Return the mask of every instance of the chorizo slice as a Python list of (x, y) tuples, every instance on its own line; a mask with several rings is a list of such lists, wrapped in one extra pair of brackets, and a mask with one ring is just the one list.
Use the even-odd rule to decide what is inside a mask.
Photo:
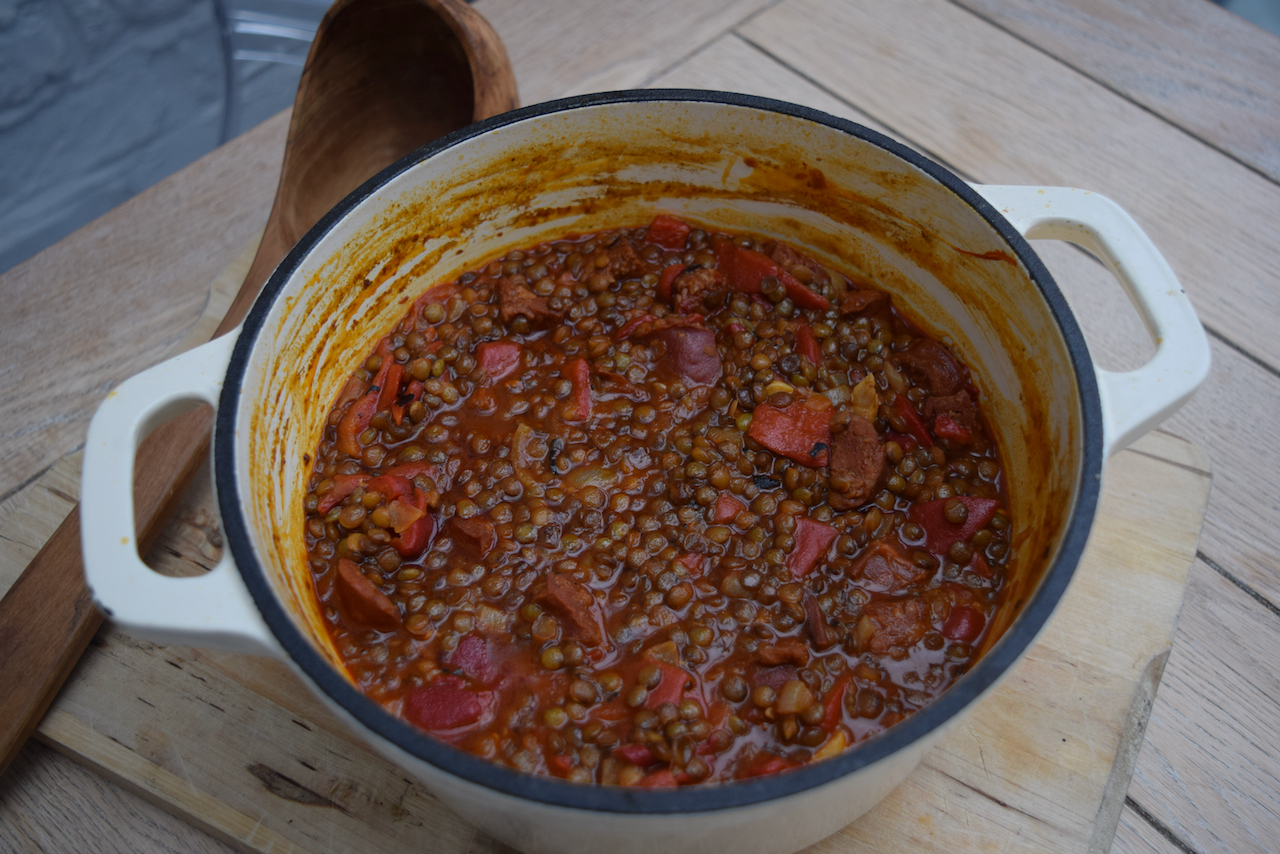
[(699, 267), (685, 270), (677, 276), (672, 285), (674, 307), (683, 314), (701, 313), (713, 310), (722, 306), (729, 287), (722, 273), (714, 269)]
[(967, 375), (946, 346), (930, 339), (920, 339), (898, 355), (896, 360), (900, 369), (933, 395), (939, 396), (952, 395), (961, 390), (967, 383)]
[(900, 599), (877, 600), (867, 604), (860, 619), (857, 629), (858, 643), (876, 654), (884, 654), (896, 647), (909, 648), (919, 642), (930, 629), (930, 612), (923, 602), (915, 597)]
[(832, 509), (844, 511), (853, 509), (868, 501), (885, 471), (885, 457), (882, 442), (873, 424), (860, 414), (843, 410), (832, 420), (833, 438), (828, 485), (828, 502)]
[(777, 240), (769, 249), (769, 257), (782, 268), (795, 275), (797, 266), (808, 271), (810, 277), (807, 285), (820, 288), (830, 283), (830, 275), (824, 267), (812, 259), (804, 255), (787, 244)]
[(556, 611), (567, 620), (566, 633), (574, 635), (583, 643), (589, 646), (598, 646), (603, 640), (597, 602), (589, 590), (562, 573), (550, 573), (547, 577), (546, 586), (538, 596), (538, 600)]
[(762, 645), (759, 649), (756, 657), (761, 664), (768, 667), (788, 664), (801, 667), (808, 663), (810, 652), (807, 644), (800, 639), (795, 637), (778, 638), (772, 645), (766, 646)]
[(552, 325), (561, 320), (561, 315), (550, 307), (547, 300), (534, 294), (532, 290), (506, 277), (498, 280), (500, 317), (504, 323), (509, 323), (519, 316), (524, 316), (532, 328), (540, 328)]
[(347, 617), (354, 623), (363, 627), (381, 631), (392, 631), (401, 625), (401, 615), (397, 606), (365, 576), (354, 562), (340, 557), (335, 586), (340, 602)]

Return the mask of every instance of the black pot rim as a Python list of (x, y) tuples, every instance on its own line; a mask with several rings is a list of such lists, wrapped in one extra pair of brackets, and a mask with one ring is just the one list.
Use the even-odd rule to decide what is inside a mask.
[[(911, 746), (951, 720), (987, 690), (1022, 656), (1058, 604), (1080, 560), (1096, 512), (1103, 459), (1101, 403), (1092, 363), (1082, 334), (1055, 281), (1023, 237), (974, 189), (941, 165), (869, 128), (806, 107), (765, 98), (717, 91), (656, 89), (609, 92), (573, 97), (517, 109), (453, 132), (398, 161), (358, 188), (312, 227), (275, 270), (245, 320), (227, 370), (215, 424), (215, 482), (228, 547), (263, 620), (293, 664), (327, 696), (374, 735), (439, 770), (495, 792), (538, 803), (574, 809), (623, 814), (692, 814), (747, 806), (801, 793), (845, 776)], [(763, 778), (673, 790), (577, 785), (555, 778), (527, 775), (487, 761), (440, 741), (398, 718), (362, 693), (312, 646), (277, 599), (259, 563), (237, 497), (240, 491), (234, 461), (235, 422), (245, 371), (269, 310), (306, 255), (349, 211), (395, 177), (424, 160), (496, 128), (565, 111), (629, 102), (704, 102), (777, 113), (825, 125), (890, 152), (938, 181), (966, 202), (1001, 235), (1037, 285), (1064, 338), (1080, 393), (1083, 433), (1082, 468), (1077, 496), (1055, 561), (1029, 603), (1001, 640), (967, 673), (935, 701), (877, 737), (828, 760)]]

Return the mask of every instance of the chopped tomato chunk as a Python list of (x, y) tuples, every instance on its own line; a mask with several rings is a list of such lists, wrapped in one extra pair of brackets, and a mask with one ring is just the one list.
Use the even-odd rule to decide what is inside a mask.
[[(913, 505), (908, 512), (909, 518), (925, 530), (927, 548), (934, 553), (944, 553), (956, 542), (969, 540), (993, 518), (999, 506), (997, 499), (988, 499), (971, 496), (956, 496), (948, 499), (937, 499), (921, 504)], [(958, 525), (947, 520), (945, 507), (949, 501), (960, 501), (966, 509), (965, 521)]]
[(802, 321), (798, 326), (795, 335), (795, 350), (798, 355), (809, 360), (814, 365), (821, 366), (823, 362), (821, 347), (810, 325)]
[(684, 249), (691, 229), (690, 225), (674, 217), (664, 214), (658, 214), (654, 219), (649, 228), (645, 239), (647, 243), (654, 244), (669, 250), (675, 251)]
[(322, 515), (326, 514), (335, 506), (340, 503), (357, 489), (369, 482), (370, 476), (366, 474), (339, 475), (333, 477), (334, 486), (329, 492), (319, 498), (317, 512)]
[(985, 617), (977, 610), (971, 607), (963, 605), (953, 606), (941, 629), (942, 635), (949, 639), (965, 643), (971, 643), (980, 636), (985, 626)]
[(801, 516), (796, 519), (796, 525), (794, 535), (795, 545), (787, 560), (787, 566), (794, 578), (803, 578), (819, 563), (838, 534), (837, 530), (829, 525)]

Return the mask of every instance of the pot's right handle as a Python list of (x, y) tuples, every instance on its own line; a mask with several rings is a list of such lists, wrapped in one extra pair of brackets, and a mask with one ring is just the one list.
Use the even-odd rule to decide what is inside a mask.
[(141, 373), (124, 382), (107, 396), (91, 421), (86, 441), (80, 503), (84, 567), (88, 585), (99, 607), (126, 631), (161, 642), (220, 647), (228, 650), (280, 656), (280, 651), (241, 579), (228, 547), (217, 565), (206, 575), (184, 578), (162, 576), (148, 567), (138, 554), (132, 493), (136, 452), (139, 444), (154, 427), (203, 403), (217, 408), (221, 387), (238, 334), (236, 330)]
[(1142, 229), (1121, 207), (1107, 197), (1084, 190), (1056, 187), (972, 185), (1027, 239), (1056, 239), (1078, 244), (1098, 257), (1116, 277), (1143, 318), (1157, 348), (1153, 359), (1133, 371), (1114, 372), (1095, 367), (1104, 418), (1104, 444), (1107, 455), (1122, 449), (1180, 408), (1207, 376), (1211, 361), (1208, 340), (1191, 304), (1171, 268)]

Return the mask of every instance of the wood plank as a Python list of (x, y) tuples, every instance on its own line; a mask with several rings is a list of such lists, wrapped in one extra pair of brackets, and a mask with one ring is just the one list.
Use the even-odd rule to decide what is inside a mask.
[[(738, 32), (811, 79), (826, 81), (835, 94), (912, 139), (927, 152), (985, 182), (1071, 185), (1105, 193), (1126, 208), (1150, 234), (1179, 276), (1204, 321), (1273, 367), (1280, 367), (1280, 282), (1272, 259), (1280, 254), (1280, 231), (1265, 227), (1280, 211), (1280, 188), (1196, 139), (947, 0), (908, 0), (893, 4), (823, 0), (787, 0), (748, 21)], [(903, 38), (903, 21), (911, 21), (910, 38)]]
[(30, 741), (0, 779), (0, 851), (38, 853), (80, 851), (133, 851), (164, 852), (168, 854), (228, 854), (232, 849), (195, 827), (36, 741)]
[(23, 355), (0, 374), (0, 498), (6, 495), (82, 443), (88, 421), (101, 398), (116, 384), (157, 362), (181, 340), (205, 304), (210, 282), (241, 250), (265, 221), (273, 196), (288, 119), (287, 111), (180, 171), (0, 277), (7, 310), (0, 314), (0, 336), (10, 353)]
[(1130, 807), (1126, 806), (1119, 825), (1111, 850), (1111, 854), (1185, 854)]
[(1195, 0), (954, 0), (1061, 60), (1271, 178), (1280, 182), (1280, 38), (1217, 5)]
[(584, 0), (545, 0), (536, 4), (497, 0), (478, 0), (474, 8), (486, 17), (504, 41), (519, 84), (521, 104), (531, 104), (580, 93), (637, 87), (767, 5), (768, 0), (659, 0), (623, 7)]
[(1276, 851), (1280, 841), (1280, 814), (1276, 800), (1280, 787), (1280, 675), (1275, 664), (1280, 617), (1263, 608), (1199, 560), (1192, 569), (1186, 605), (1132, 782), (1131, 797), (1196, 851)]

